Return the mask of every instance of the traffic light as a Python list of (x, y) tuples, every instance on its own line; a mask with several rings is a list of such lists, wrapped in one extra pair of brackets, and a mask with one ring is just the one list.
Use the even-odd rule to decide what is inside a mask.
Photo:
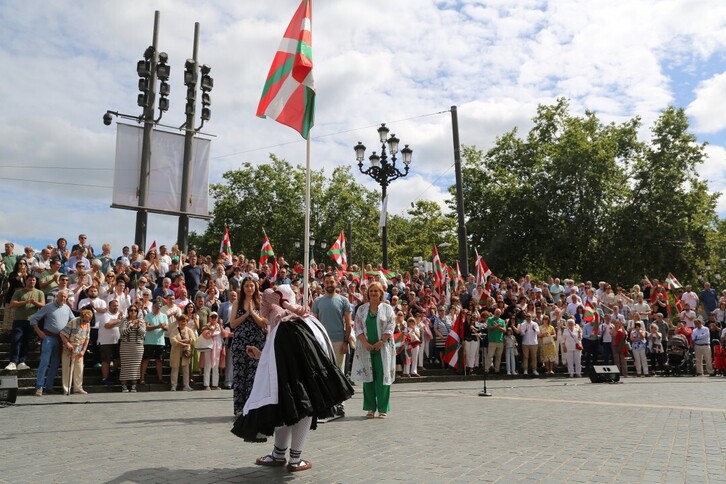
[(202, 100), (201, 98), (202, 105), (201, 116), (202, 121), (208, 121), (211, 116), (211, 97), (209, 93), (213, 88), (213, 78), (209, 74), (211, 70), (210, 66), (205, 64), (201, 66), (202, 79), (201, 80)]
[(170, 93), (170, 85), (168, 82), (170, 74), (170, 67), (168, 63), (168, 54), (164, 52), (160, 52), (158, 57), (157, 70), (156, 68), (157, 76), (160, 80), (159, 91), (159, 112), (167, 112), (169, 108), (169, 101), (168, 97)]
[(150, 93), (151, 89), (151, 61), (155, 52), (153, 47), (149, 46), (144, 53), (144, 59), (139, 60), (137, 63), (137, 73), (139, 77), (138, 88), (140, 92), (137, 98), (137, 105), (143, 108), (147, 108), (151, 101), (151, 97)]

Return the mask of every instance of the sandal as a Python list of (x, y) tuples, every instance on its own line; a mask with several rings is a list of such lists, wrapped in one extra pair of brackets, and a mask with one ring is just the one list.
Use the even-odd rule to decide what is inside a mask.
[(387, 418), (387, 413), (379, 413), (378, 418), (384, 419)]
[(370, 411), (366, 414), (366, 418), (373, 418), (375, 417), (375, 413), (374, 411)]
[(274, 457), (271, 453), (267, 455), (262, 457), (257, 458), (255, 462), (256, 465), (266, 466), (273, 467), (277, 467), (284, 466), (287, 462), (286, 457), (278, 458)]
[(312, 463), (308, 461), (302, 460), (301, 459), (298, 463), (294, 464), (291, 463), (287, 465), (287, 470), (290, 472), (295, 472), (307, 470), (312, 468)]

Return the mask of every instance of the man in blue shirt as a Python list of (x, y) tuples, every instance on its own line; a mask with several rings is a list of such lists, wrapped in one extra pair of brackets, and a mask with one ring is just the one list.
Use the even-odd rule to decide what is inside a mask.
[[(29, 321), (32, 328), (42, 342), (40, 358), (36, 381), (36, 396), (43, 396), (45, 390), (46, 395), (51, 392), (56, 374), (60, 364), (61, 342), (59, 334), (74, 317), (70, 308), (66, 303), (68, 296), (67, 290), (60, 290), (56, 295), (55, 300), (46, 305), (32, 316)], [(40, 329), (39, 324), (40, 320), (44, 320), (43, 329)]]
[(712, 288), (709, 282), (705, 282), (704, 287), (700, 295), (700, 302), (702, 303), (704, 310), (706, 320), (714, 310), (715, 311), (718, 305), (718, 299), (716, 291)]
[(162, 376), (162, 367), (165, 344), (164, 334), (168, 329), (168, 317), (160, 311), (163, 304), (159, 299), (153, 303), (152, 312), (146, 315), (144, 319), (146, 326), (146, 332), (144, 340), (144, 351), (141, 366), (141, 384), (145, 384), (145, 375), (149, 360), (155, 360), (157, 375), (157, 382), (164, 383)]

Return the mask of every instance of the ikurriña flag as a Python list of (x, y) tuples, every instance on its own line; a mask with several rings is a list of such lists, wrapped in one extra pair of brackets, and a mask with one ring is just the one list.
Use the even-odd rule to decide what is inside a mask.
[(263, 90), (256, 114), (260, 117), (269, 117), (298, 131), (304, 139), (308, 139), (309, 132), (314, 123), (315, 92), (313, 74), (311, 20), (312, 0), (303, 0), (297, 10), (287, 28), (271, 65)]
[(454, 368), (458, 373), (463, 369), (463, 363), (459, 357), (459, 351), (462, 345), (462, 341), (464, 332), (464, 312), (462, 309), (457, 317), (447, 337), (444, 350), (443, 359), (444, 363)]
[(345, 234), (342, 230), (339, 236), (334, 243), (330, 248), (327, 253), (336, 263), (342, 271), (347, 271), (347, 257), (345, 243)]
[(274, 258), (275, 254), (272, 246), (263, 228), (263, 242), (258, 262), (260, 266), (267, 262), (268, 257)]

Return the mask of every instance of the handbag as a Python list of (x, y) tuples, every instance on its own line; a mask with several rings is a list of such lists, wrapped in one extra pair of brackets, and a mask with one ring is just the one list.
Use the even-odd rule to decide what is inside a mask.
[(577, 344), (576, 342), (575, 349), (577, 350), (581, 350), (579, 351), (583, 350), (583, 348), (582, 344), (578, 342)]
[(212, 339), (206, 338), (200, 335), (195, 343), (195, 348), (198, 352), (202, 352), (211, 351), (213, 347), (214, 343)]
[[(191, 348), (185, 347), (183, 348), (182, 349), (182, 357), (185, 358), (191, 358), (192, 356), (192, 352)], [(178, 328), (179, 335), (183, 338), (184, 335), (182, 334), (181, 329)]]
[(548, 335), (546, 337), (545, 335), (542, 339), (543, 344), (551, 344), (553, 343), (553, 339), (552, 336)]

